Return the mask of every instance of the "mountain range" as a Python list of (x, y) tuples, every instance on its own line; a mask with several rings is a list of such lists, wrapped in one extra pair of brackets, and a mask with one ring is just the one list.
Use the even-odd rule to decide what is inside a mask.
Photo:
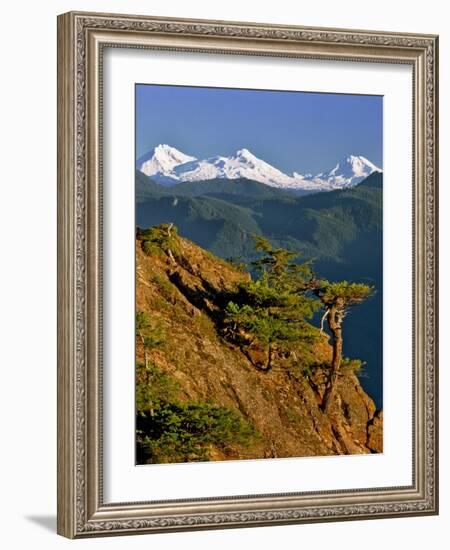
[(349, 155), (339, 160), (333, 168), (314, 175), (310, 174), (303, 175), (297, 172), (287, 174), (251, 153), (248, 149), (243, 148), (230, 156), (215, 156), (204, 159), (200, 159), (186, 154), (166, 144), (161, 144), (136, 160), (136, 169), (152, 179), (156, 183), (171, 187), (186, 182), (202, 182), (219, 179), (226, 180), (252, 180), (276, 188), (292, 191), (310, 192), (329, 191), (353, 187), (361, 182), (374, 172), (383, 172), (380, 168), (363, 156)]

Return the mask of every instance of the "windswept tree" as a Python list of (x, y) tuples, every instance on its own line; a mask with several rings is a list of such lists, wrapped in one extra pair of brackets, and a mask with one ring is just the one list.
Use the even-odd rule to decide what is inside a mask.
[(179, 255), (180, 251), (179, 249), (178, 232), (177, 227), (172, 223), (163, 223), (144, 230), (138, 229), (138, 238), (140, 239), (142, 248), (145, 254), (149, 255), (153, 254), (157, 255), (166, 254), (172, 263), (176, 263), (175, 257)]
[(305, 292), (311, 287), (311, 283), (315, 280), (315, 275), (311, 266), (311, 262), (298, 263), (294, 261), (299, 257), (299, 253), (282, 248), (274, 248), (268, 239), (256, 234), (253, 238), (255, 245), (255, 251), (262, 253), (261, 257), (253, 261), (252, 265), (256, 272), (259, 280), (263, 280), (269, 288), (292, 292)]
[(361, 303), (367, 299), (374, 291), (374, 287), (360, 283), (351, 283), (347, 281), (332, 283), (323, 280), (315, 283), (314, 293), (321, 301), (325, 309), (322, 319), (321, 328), (322, 332), (325, 320), (326, 320), (332, 337), (333, 352), (330, 375), (327, 387), (322, 402), (322, 408), (324, 412), (328, 413), (334, 401), (343, 357), (343, 321), (350, 307)]
[(266, 354), (266, 361), (261, 370), (271, 370), (276, 352), (287, 351), (300, 342), (313, 336), (312, 328), (307, 322), (319, 305), (314, 297), (306, 294), (315, 278), (309, 263), (294, 263), (298, 254), (282, 248), (276, 248), (264, 237), (254, 236), (256, 250), (263, 254), (253, 264), (257, 278), (240, 284), (237, 293), (225, 308), (224, 333), (235, 341), (248, 356), (248, 350), (255, 345)]

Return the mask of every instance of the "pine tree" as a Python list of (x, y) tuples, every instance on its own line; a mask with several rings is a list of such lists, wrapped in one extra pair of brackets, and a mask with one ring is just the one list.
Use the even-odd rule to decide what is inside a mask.
[(256, 343), (267, 352), (267, 361), (264, 370), (269, 370), (273, 365), (275, 351), (287, 351), (300, 340), (312, 337), (311, 327), (306, 320), (310, 318), (317, 307), (317, 300), (306, 294), (315, 278), (309, 263), (298, 264), (294, 262), (297, 256), (294, 252), (281, 248), (274, 248), (267, 239), (258, 236), (254, 237), (256, 250), (263, 255), (252, 263), (258, 278), (239, 285), (237, 294), (228, 304), (225, 310), (225, 332), (245, 350)]
[(368, 285), (360, 283), (352, 283), (345, 281), (334, 283), (324, 280), (315, 282), (314, 294), (320, 299), (326, 311), (322, 317), (321, 330), (326, 319), (332, 338), (333, 354), (332, 359), (330, 376), (326, 390), (322, 402), (322, 410), (328, 414), (334, 401), (340, 371), (342, 363), (343, 349), (343, 321), (350, 307), (361, 303), (369, 297), (373, 292), (374, 288)]

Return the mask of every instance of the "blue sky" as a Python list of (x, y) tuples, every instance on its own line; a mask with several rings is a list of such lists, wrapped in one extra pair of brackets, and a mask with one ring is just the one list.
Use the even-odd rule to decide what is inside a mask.
[(139, 157), (161, 143), (166, 143), (190, 155), (201, 158), (219, 155), (227, 156), (244, 147), (257, 156), (286, 172), (315, 173), (333, 168), (339, 159), (349, 154), (363, 155), (382, 168), (382, 97), (378, 96), (213, 88), (137, 84), (136, 89), (136, 155)]

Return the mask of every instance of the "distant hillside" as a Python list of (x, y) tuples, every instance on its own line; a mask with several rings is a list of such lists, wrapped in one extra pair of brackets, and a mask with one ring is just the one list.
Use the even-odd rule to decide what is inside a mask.
[[(150, 247), (139, 233), (136, 242), (136, 304), (138, 327), (144, 327), (135, 340), (138, 369), (137, 401), (138, 463), (189, 460), (221, 460), (350, 454), (362, 454), (382, 451), (382, 415), (362, 388), (351, 363), (342, 370), (335, 407), (332, 415), (325, 415), (320, 406), (326, 384), (331, 352), (326, 336), (314, 329), (316, 336), (309, 345), (287, 354), (278, 354), (272, 370), (262, 372), (238, 346), (224, 339), (217, 324), (218, 315), (223, 307), (223, 296), (234, 292), (238, 283), (249, 280), (249, 275), (218, 258), (187, 239), (174, 236), (169, 248), (152, 243)], [(194, 427), (198, 431), (196, 437), (188, 436)]]
[[(301, 252), (307, 257), (323, 260), (344, 261), (346, 245), (356, 240), (364, 233), (381, 232), (382, 174), (374, 173), (361, 184), (353, 188), (299, 197), (291, 193), (273, 188), (260, 183), (247, 180), (218, 180), (180, 184), (168, 189), (151, 181), (142, 174), (137, 173), (137, 224), (144, 227), (171, 219), (190, 238), (223, 258), (233, 249), (232, 256), (241, 256), (245, 262), (251, 253), (247, 246), (248, 238), (255, 231)], [(206, 225), (205, 232), (200, 227), (204, 221)], [(230, 225), (236, 227), (232, 231)]]
[(168, 188), (163, 186), (141, 172), (136, 171), (136, 197), (139, 202), (143, 202), (146, 198), (150, 197), (154, 194), (171, 196), (175, 195), (180, 196), (192, 196), (192, 197), (205, 195), (216, 196), (230, 196), (234, 195), (238, 196), (256, 198), (273, 198), (302, 196), (310, 194), (311, 191), (296, 190), (292, 191), (274, 188), (262, 183), (248, 179), (243, 178), (239, 178), (232, 180), (220, 179), (218, 178), (209, 180), (190, 182), (183, 182)]

